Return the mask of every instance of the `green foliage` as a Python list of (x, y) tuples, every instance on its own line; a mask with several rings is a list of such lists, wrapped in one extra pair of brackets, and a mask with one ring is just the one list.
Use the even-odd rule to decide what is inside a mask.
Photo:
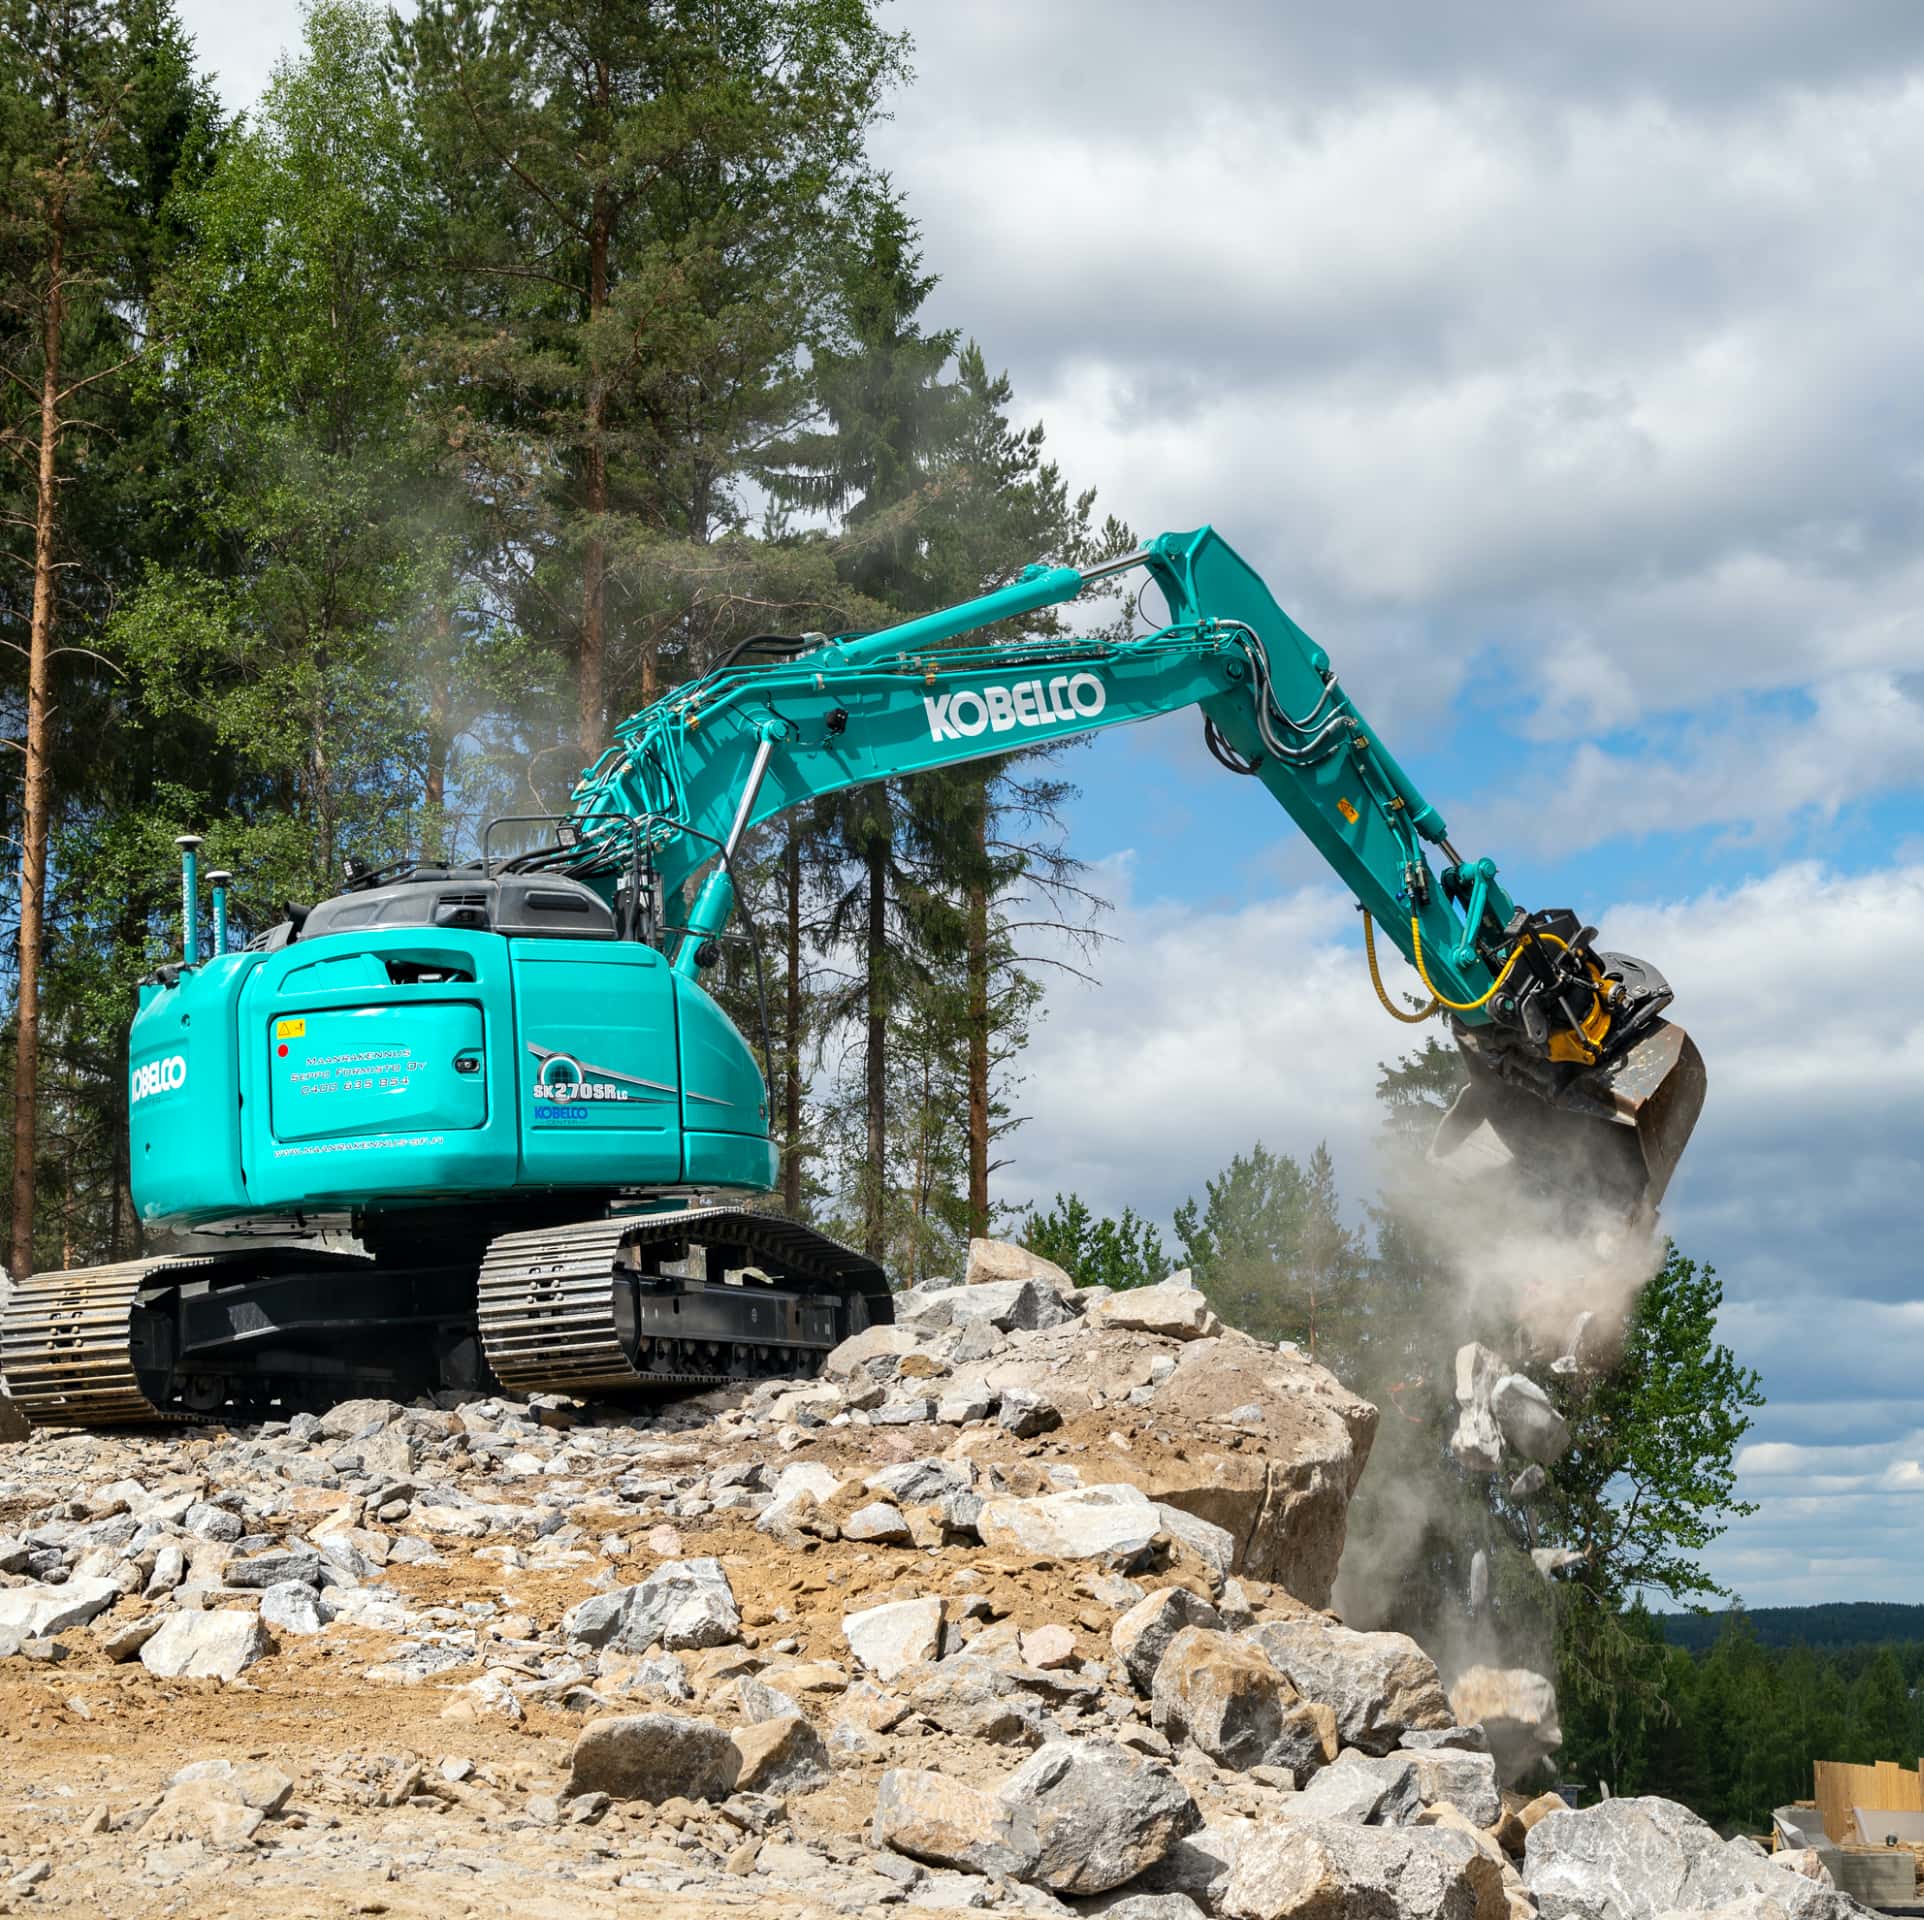
[(1126, 1206), (1120, 1218), (1095, 1215), (1078, 1194), (1057, 1194), (1047, 1213), (1033, 1207), (1015, 1229), (1015, 1237), (1029, 1250), (1058, 1264), (1081, 1285), (1125, 1289), (1158, 1284), (1171, 1272), (1157, 1228)]
[(1292, 1339), (1340, 1373), (1358, 1341), (1368, 1260), (1361, 1234), (1344, 1222), (1333, 1163), (1325, 1144), (1318, 1144), (1305, 1168), (1287, 1155), (1274, 1155), (1259, 1142), (1207, 1184), (1201, 1207), (1192, 1197), (1173, 1215), (1180, 1256), (1224, 1320), (1263, 1339)]

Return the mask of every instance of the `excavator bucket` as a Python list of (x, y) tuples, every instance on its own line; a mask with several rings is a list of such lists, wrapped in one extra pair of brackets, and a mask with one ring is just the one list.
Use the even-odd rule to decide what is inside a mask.
[(1431, 1142), (1432, 1158), (1447, 1157), (1486, 1122), (1530, 1188), (1569, 1203), (1573, 1211), (1604, 1211), (1643, 1226), (1652, 1222), (1704, 1104), (1707, 1077), (1701, 1055), (1683, 1027), (1658, 1019), (1622, 1055), (1595, 1067), (1547, 1067), (1535, 1060), (1524, 1062), (1490, 1042), (1489, 1031), (1457, 1028), (1456, 1037), (1469, 1077)]

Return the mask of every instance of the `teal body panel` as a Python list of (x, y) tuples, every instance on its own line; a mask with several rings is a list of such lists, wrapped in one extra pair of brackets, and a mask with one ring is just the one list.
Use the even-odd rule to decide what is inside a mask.
[[(743, 1038), (699, 985), (675, 975), (660, 952), (639, 943), (512, 938), (481, 931), (367, 928), (294, 943), (272, 954), (228, 954), (182, 971), (177, 985), (144, 986), (131, 1037), (130, 1116), (134, 1202), (147, 1224), (180, 1228), (255, 1214), (316, 1213), (561, 1191), (646, 1192), (679, 1187), (769, 1189), (777, 1174), (760, 1072)], [(448, 978), (413, 980), (423, 968)]]

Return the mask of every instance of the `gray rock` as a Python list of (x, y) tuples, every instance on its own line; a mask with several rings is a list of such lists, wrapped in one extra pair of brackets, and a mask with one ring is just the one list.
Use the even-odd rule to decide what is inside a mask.
[(1848, 1895), (1779, 1868), (1758, 1850), (1723, 1841), (1709, 1825), (1678, 1804), (1654, 1797), (1608, 1800), (1592, 1808), (1552, 1812), (1529, 1829), (1523, 1877), (1545, 1920), (1641, 1920), (1671, 1910), (1708, 1910), (1763, 1895), (1793, 1920), (1861, 1920), (1867, 1911)]
[(1064, 1269), (1016, 1244), (983, 1238), (971, 1238), (964, 1282), (970, 1286), (1015, 1280), (1037, 1281), (1066, 1296), (1075, 1291), (1075, 1281)]
[(44, 1638), (86, 1624), (121, 1599), (121, 1587), (112, 1580), (77, 1574), (57, 1585), (34, 1584), (0, 1590), (0, 1629), (9, 1630), (21, 1639)]
[(714, 1558), (664, 1562), (644, 1582), (584, 1601), (563, 1622), (568, 1637), (619, 1652), (645, 1653), (659, 1646), (671, 1651), (728, 1645), (740, 1639), (740, 1615), (726, 1573)]
[(1405, 1731), (1398, 1743), (1401, 1748), (1412, 1751), (1432, 1751), (1440, 1748), (1475, 1753), (1491, 1752), (1486, 1730), (1478, 1723), (1431, 1729), (1412, 1729)]
[(938, 1595), (888, 1603), (844, 1616), (842, 1633), (859, 1664), (883, 1683), (893, 1681), (909, 1668), (938, 1658), (941, 1648), (945, 1604)]
[(887, 1501), (878, 1501), (859, 1509), (840, 1523), (843, 1538), (851, 1542), (882, 1544), (907, 1544), (911, 1537), (910, 1528), (900, 1509)]
[[(1478, 1828), (1494, 1826), (1502, 1814), (1502, 1805), (1494, 1758), (1488, 1754), (1444, 1748), (1410, 1752), (1407, 1757), (1413, 1761), (1418, 1793), (1424, 1806), (1451, 1803)], [(1392, 1755), (1386, 1765), (1405, 1756)]]
[(1215, 1336), (1221, 1325), (1202, 1293), (1190, 1286), (1167, 1282), (1158, 1285), (1120, 1290), (1090, 1304), (1085, 1315), (1092, 1326), (1145, 1332), (1184, 1341)]
[(316, 1590), (304, 1581), (292, 1580), (270, 1586), (261, 1593), (260, 1619), (273, 1633), (307, 1636), (321, 1632), (326, 1624)]
[(938, 1398), (936, 1409), (936, 1422), (947, 1425), (962, 1425), (988, 1419), (996, 1410), (997, 1398), (987, 1390), (976, 1386), (950, 1389)]
[(1297, 1619), (1267, 1623), (1248, 1633), (1304, 1698), (1324, 1702), (1334, 1709), (1343, 1743), (1373, 1754), (1389, 1753), (1407, 1729), (1451, 1726), (1453, 1717), (1436, 1663), (1408, 1636), (1391, 1632), (1364, 1633), (1322, 1621)]
[(891, 1372), (894, 1362), (915, 1349), (918, 1343), (914, 1334), (905, 1327), (894, 1325), (873, 1325), (844, 1340), (825, 1357), (820, 1371), (830, 1380), (844, 1379), (876, 1362), (887, 1363)]
[(892, 1465), (868, 1476), (864, 1483), (868, 1489), (885, 1495), (900, 1505), (925, 1504), (938, 1501), (951, 1492), (967, 1489), (972, 1483), (971, 1469), (966, 1462), (947, 1461), (936, 1458), (922, 1458)]
[(1009, 1386), (1002, 1391), (997, 1419), (1000, 1426), (1018, 1437), (1033, 1437), (1062, 1425), (1062, 1417), (1058, 1408), (1045, 1396), (1035, 1390)]
[(1145, 1561), (1163, 1528), (1157, 1506), (1135, 1486), (1117, 1482), (1024, 1499), (998, 1495), (985, 1500), (975, 1526), (982, 1541), (989, 1549), (1055, 1560), (1092, 1560), (1114, 1570), (1127, 1570)]
[(1191, 1898), (1214, 1914), (1241, 1844), (1251, 1827), (1247, 1820), (1234, 1823), (1210, 1824), (1177, 1841), (1163, 1861), (1146, 1871), (1137, 1884), (1146, 1892), (1179, 1893)]
[(1032, 1822), (1036, 1840), (1035, 1859), (1022, 1875), (1058, 1894), (1097, 1894), (1122, 1886), (1164, 1857), (1176, 1840), (1202, 1824), (1195, 1802), (1167, 1768), (1109, 1743), (1066, 1739), (1047, 1743), (1002, 1784), (995, 1797), (1006, 1807), (1020, 1810)]
[(1001, 1332), (1037, 1331), (1061, 1325), (1075, 1318), (1073, 1310), (1053, 1287), (1030, 1280), (1011, 1280), (958, 1288), (947, 1312), (950, 1326), (960, 1328), (981, 1321)]
[(1413, 1821), (1422, 1808), (1412, 1756), (1403, 1754), (1378, 1759), (1348, 1750), (1284, 1805), (1281, 1812), (1292, 1821), (1330, 1821), (1403, 1825)]
[(1450, 1441), (1452, 1454), (1466, 1471), (1474, 1473), (1493, 1473), (1500, 1467), (1502, 1459), (1502, 1438), (1494, 1415), (1485, 1407), (1469, 1407), (1461, 1410)]
[(712, 1721), (666, 1712), (610, 1718), (591, 1722), (578, 1737), (572, 1754), (569, 1791), (572, 1796), (601, 1791), (614, 1799), (657, 1802), (678, 1796), (693, 1800), (725, 1800), (734, 1790), (741, 1763), (740, 1752), (728, 1733)]
[(1170, 1642), (1156, 1670), (1152, 1690), (1152, 1725), (1174, 1743), (1189, 1742), (1222, 1766), (1241, 1771), (1260, 1765), (1289, 1767), (1299, 1778), (1326, 1764), (1336, 1753), (1333, 1713), (1328, 1708), (1305, 1703), (1258, 1646), (1243, 1638), (1202, 1627), (1184, 1627)]
[(1556, 1463), (1569, 1449), (1572, 1439), (1570, 1428), (1540, 1387), (1520, 1373), (1503, 1375), (1491, 1391), (1490, 1406), (1509, 1448), (1527, 1459), (1547, 1466)]
[(874, 1842), (930, 1864), (1013, 1878), (1025, 1876), (1037, 1861), (1040, 1845), (1033, 1819), (1025, 1807), (1009, 1803), (939, 1772), (892, 1767), (881, 1776), (873, 1822)]
[(214, 1678), (230, 1682), (274, 1650), (271, 1638), (254, 1611), (233, 1609), (208, 1612), (175, 1612), (139, 1650), (140, 1661), (151, 1672), (161, 1678)]
[(1184, 1627), (1195, 1626), (1218, 1630), (1224, 1625), (1216, 1609), (1184, 1587), (1168, 1587), (1149, 1594), (1125, 1611), (1111, 1628), (1111, 1644), (1138, 1692), (1147, 1697), (1152, 1689), (1156, 1669), (1171, 1641)]
[(232, 1544), (242, 1538), (244, 1530), (239, 1516), (225, 1508), (205, 1503), (196, 1503), (187, 1510), (182, 1522), (185, 1531), (197, 1537)]
[(1257, 1831), (1241, 1848), (1223, 1894), (1222, 1911), (1233, 1920), (1331, 1920), (1341, 1916), (1372, 1916), (1372, 1920), (1476, 1920), (1506, 1912), (1500, 1866), (1483, 1854), (1469, 1836), (1443, 1828), (1381, 1829), (1330, 1821), (1293, 1821)]
[(310, 1550), (268, 1553), (227, 1561), (222, 1576), (225, 1585), (238, 1588), (262, 1590), (291, 1582), (300, 1582), (317, 1588), (331, 1577), (322, 1556)]
[(744, 1792), (784, 1795), (810, 1791), (827, 1783), (831, 1774), (829, 1755), (821, 1737), (809, 1721), (791, 1706), (787, 1714), (753, 1722), (730, 1735), (738, 1754), (737, 1787)]
[(1078, 1902), (1075, 1910), (1084, 1915), (1099, 1915), (1104, 1920), (1206, 1920), (1205, 1909), (1189, 1896), (1180, 1892), (1152, 1893), (1124, 1889), (1112, 1894)]
[(1176, 1506), (1158, 1502), (1157, 1509), (1165, 1532), (1196, 1555), (1210, 1570), (1214, 1584), (1219, 1586), (1229, 1576), (1235, 1560), (1236, 1541), (1228, 1529)]

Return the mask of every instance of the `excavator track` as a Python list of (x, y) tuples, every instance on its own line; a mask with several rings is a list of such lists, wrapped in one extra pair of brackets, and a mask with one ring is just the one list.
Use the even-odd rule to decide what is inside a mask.
[(192, 1416), (155, 1407), (141, 1389), (133, 1355), (133, 1317), (142, 1287), (159, 1271), (174, 1263), (163, 1260), (133, 1260), (87, 1269), (37, 1274), (16, 1285), (0, 1324), (0, 1373), (13, 1400), (35, 1426), (98, 1427), (185, 1420)]
[[(812, 1375), (832, 1346), (863, 1327), (893, 1319), (886, 1275), (876, 1263), (783, 1217), (714, 1206), (514, 1232), (490, 1243), (480, 1273), (478, 1315), (483, 1351), (496, 1378), (509, 1390), (591, 1396), (651, 1390), (687, 1391), (758, 1378)], [(688, 1266), (699, 1249), (704, 1277), (663, 1271), (664, 1263)], [(752, 1269), (734, 1282), (707, 1276), (717, 1259), (725, 1272)]]

